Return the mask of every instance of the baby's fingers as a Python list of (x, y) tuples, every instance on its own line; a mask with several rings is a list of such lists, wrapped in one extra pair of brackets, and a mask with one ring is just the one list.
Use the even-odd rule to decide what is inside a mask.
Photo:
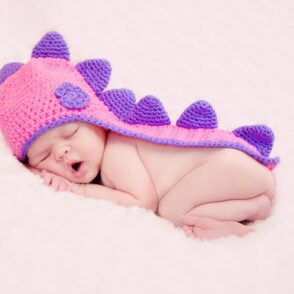
[(193, 227), (191, 226), (183, 225), (182, 227), (186, 235), (186, 236), (190, 237), (194, 236), (193, 229)]
[(61, 192), (64, 187), (65, 183), (60, 177), (53, 175), (51, 182), (51, 185), (50, 186), (56, 191), (60, 191), (61, 188)]
[(61, 192), (65, 191), (69, 191), (69, 188), (67, 183), (65, 182), (60, 182), (60, 184), (57, 190), (57, 191)]
[(62, 192), (63, 191), (69, 191), (69, 182), (65, 179), (59, 176), (53, 175), (51, 183), (51, 187), (56, 191)]
[(43, 183), (46, 185), (50, 186), (52, 181), (53, 175), (54, 174), (49, 173), (44, 170), (43, 171), (42, 169), (41, 176), (43, 179)]

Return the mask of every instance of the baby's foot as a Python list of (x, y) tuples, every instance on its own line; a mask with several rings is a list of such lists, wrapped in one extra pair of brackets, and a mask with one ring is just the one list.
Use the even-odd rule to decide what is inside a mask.
[(249, 227), (240, 223), (232, 221), (221, 221), (206, 217), (186, 216), (183, 221), (183, 228), (187, 236), (192, 237), (197, 237), (201, 239), (210, 240), (217, 238), (224, 237), (231, 235), (233, 235), (241, 237), (247, 234), (252, 231)]

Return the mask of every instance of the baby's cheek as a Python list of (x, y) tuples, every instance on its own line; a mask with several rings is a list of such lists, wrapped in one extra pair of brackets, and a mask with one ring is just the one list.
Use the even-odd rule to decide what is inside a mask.
[(57, 163), (55, 163), (49, 160), (46, 160), (40, 164), (39, 167), (40, 168), (49, 172), (65, 178), (68, 179), (68, 175), (65, 169), (61, 164)]

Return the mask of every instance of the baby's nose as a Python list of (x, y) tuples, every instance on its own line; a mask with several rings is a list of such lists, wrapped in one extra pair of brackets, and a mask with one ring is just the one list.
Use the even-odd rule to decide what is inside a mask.
[(60, 145), (55, 148), (55, 159), (59, 161), (60, 160), (64, 159), (64, 157), (68, 156), (70, 152), (70, 150), (71, 150), (69, 146), (65, 145)]

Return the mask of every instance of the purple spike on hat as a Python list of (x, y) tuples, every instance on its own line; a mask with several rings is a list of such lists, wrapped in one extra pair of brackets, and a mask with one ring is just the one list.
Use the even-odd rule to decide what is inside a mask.
[(255, 125), (251, 126), (243, 126), (233, 130), (233, 132), (236, 136), (240, 137), (245, 140), (249, 143), (253, 145), (259, 150), (262, 155), (267, 156), (269, 155), (272, 149), (274, 140), (274, 134), (270, 128), (264, 125)]
[(185, 110), (177, 121), (176, 124), (177, 126), (185, 128), (190, 128), (195, 129), (199, 128), (210, 129), (217, 128), (218, 124), (217, 121), (217, 117), (215, 112), (211, 105), (206, 101), (202, 100), (195, 102), (192, 104), (187, 108)]
[(32, 53), (32, 57), (36, 58), (43, 57), (60, 58), (64, 59), (68, 61), (70, 60), (70, 55), (69, 50), (66, 43), (63, 38), (59, 33), (55, 32), (49, 32), (37, 43), (33, 49)]
[(24, 64), (17, 62), (11, 62), (13, 63), (9, 63), (5, 65), (4, 65), (0, 71), (0, 84), (4, 82), (8, 77), (12, 75), (17, 71), (19, 70), (19, 68)]
[(111, 67), (110, 63), (106, 60), (102, 59), (93, 59), (91, 60), (86, 60), (77, 64), (76, 68), (84, 78), (94, 91), (96, 95), (100, 94), (106, 87), (109, 81), (111, 73)]
[(127, 122), (131, 124), (144, 124), (152, 126), (168, 125), (170, 124), (170, 120), (164, 108), (159, 99), (153, 96), (147, 96), (143, 98), (134, 106), (134, 107), (132, 111), (126, 121)]
[(131, 111), (135, 105), (136, 101), (135, 96), (133, 92), (127, 89), (111, 89), (113, 90), (106, 91), (100, 94), (99, 97), (102, 102), (107, 106), (109, 110), (113, 112), (119, 119), (124, 120), (126, 119)]

